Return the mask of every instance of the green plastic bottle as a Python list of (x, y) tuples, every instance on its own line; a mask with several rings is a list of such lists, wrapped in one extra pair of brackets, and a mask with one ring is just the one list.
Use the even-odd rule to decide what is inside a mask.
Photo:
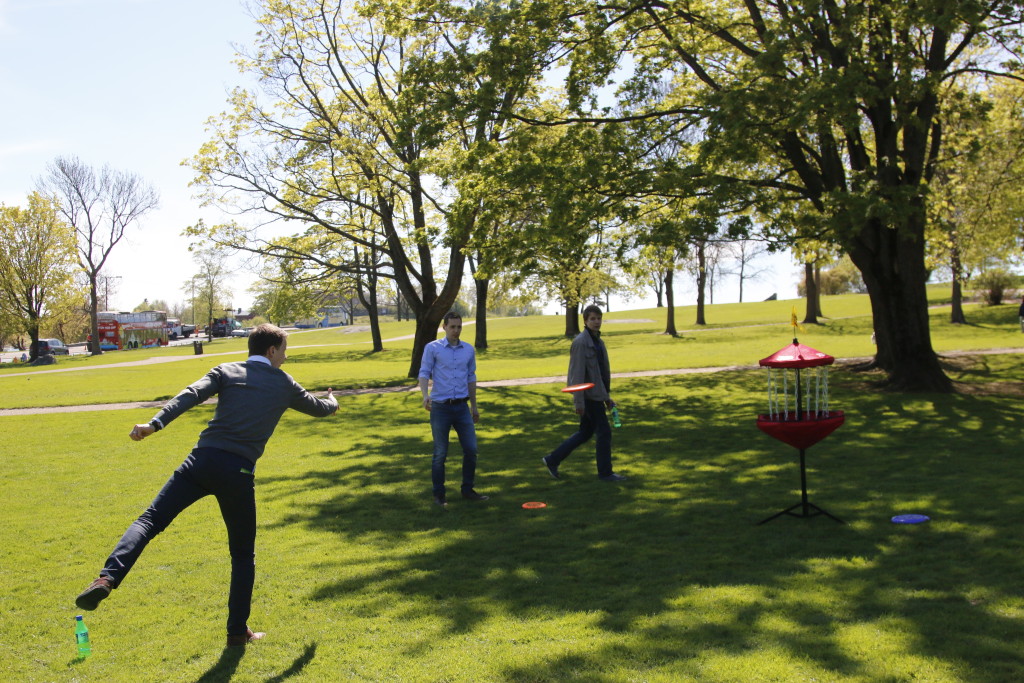
[(622, 424), (617, 406), (612, 408), (611, 414), (612, 418), (612, 423), (614, 427), (618, 428), (622, 426)]
[(83, 659), (91, 655), (92, 650), (88, 630), (83, 620), (83, 615), (76, 616), (75, 634), (77, 645), (79, 658)]

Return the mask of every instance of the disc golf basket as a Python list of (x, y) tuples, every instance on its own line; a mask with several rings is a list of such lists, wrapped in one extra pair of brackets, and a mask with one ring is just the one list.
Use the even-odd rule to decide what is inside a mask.
[(835, 362), (833, 357), (802, 344), (795, 337), (792, 344), (759, 361), (759, 365), (766, 368), (767, 378), (768, 412), (757, 417), (757, 427), (770, 436), (799, 450), (801, 489), (801, 501), (757, 523), (762, 524), (784, 515), (806, 518), (824, 514), (839, 523), (845, 522), (808, 501), (805, 451), (829, 435), (844, 422), (844, 412), (829, 410), (828, 366)]

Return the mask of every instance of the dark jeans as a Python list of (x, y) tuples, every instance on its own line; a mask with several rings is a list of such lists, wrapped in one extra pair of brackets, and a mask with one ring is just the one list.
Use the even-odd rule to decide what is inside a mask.
[(584, 413), (581, 417), (579, 429), (559, 445), (552, 453), (547, 456), (547, 460), (550, 465), (557, 468), (575, 449), (587, 441), (596, 433), (596, 460), (598, 476), (604, 477), (613, 474), (611, 455), (611, 431), (606, 412), (604, 402), (584, 400)]
[(477, 457), (477, 442), (474, 423), (467, 403), (447, 404), (431, 402), (430, 421), (434, 445), (432, 464), (432, 482), (434, 495), (443, 498), (445, 494), (445, 464), (448, 452), (450, 432), (454, 427), (463, 452), (461, 492), (473, 490)]
[(227, 530), (232, 569), (228, 605), (227, 634), (234, 635), (246, 633), (255, 575), (254, 549), (256, 532), (256, 515), (253, 464), (243, 457), (215, 448), (195, 448), (175, 471), (148, 508), (127, 530), (109, 557), (101, 574), (110, 577), (116, 587), (125, 578), (149, 542), (169, 525), (178, 514), (203, 497), (210, 495), (216, 496)]

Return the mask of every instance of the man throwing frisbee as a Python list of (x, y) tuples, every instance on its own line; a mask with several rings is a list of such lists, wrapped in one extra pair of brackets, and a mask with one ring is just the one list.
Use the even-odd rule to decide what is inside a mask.
[(613, 471), (611, 452), (611, 430), (606, 411), (617, 404), (610, 398), (610, 365), (606, 347), (601, 339), (602, 311), (597, 305), (589, 305), (584, 310), (583, 315), (585, 328), (571, 344), (567, 385), (593, 384), (592, 388), (573, 392), (574, 410), (580, 417), (579, 429), (541, 460), (552, 477), (559, 479), (559, 466), (573, 451), (596, 434), (596, 461), (598, 477), (603, 481), (614, 482), (624, 481), (626, 477)]
[[(135, 425), (128, 436), (137, 442), (168, 426), (177, 416), (217, 394), (219, 398), (213, 418), (199, 436), (198, 442), (142, 515), (130, 525), (107, 560), (99, 576), (75, 600), (82, 610), (93, 610), (124, 580), (149, 542), (161, 532), (184, 510), (206, 495), (214, 495), (226, 526), (231, 563), (227, 626), (227, 646), (241, 646), (265, 636), (248, 628), (255, 569), (256, 510), (254, 484), (255, 466), (284, 412), (290, 408), (315, 417), (329, 417), (339, 406), (330, 389), (325, 399), (315, 398), (279, 367), (286, 360), (287, 334), (269, 323), (255, 327), (248, 339), (248, 360), (221, 364), (175, 396), (148, 423)], [(188, 600), (180, 586), (174, 589), (177, 600)]]

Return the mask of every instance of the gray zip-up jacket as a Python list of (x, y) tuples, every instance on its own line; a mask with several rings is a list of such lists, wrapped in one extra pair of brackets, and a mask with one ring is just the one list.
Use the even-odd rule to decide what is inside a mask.
[(595, 383), (593, 388), (573, 394), (575, 408), (582, 410), (584, 406), (584, 399), (594, 401), (606, 401), (610, 399), (610, 387), (606, 386), (604, 376), (610, 376), (610, 367), (606, 346), (604, 354), (599, 353), (590, 332), (585, 329), (571, 343), (567, 382), (569, 386), (584, 383)]
[(290, 408), (315, 417), (326, 417), (334, 412), (338, 405), (334, 398), (322, 399), (314, 397), (285, 372), (268, 364), (255, 361), (223, 363), (208, 372), (204, 377), (185, 388), (159, 411), (154, 418), (165, 426), (186, 411), (215, 395), (219, 396), (214, 416), (200, 435), (196, 447), (215, 447), (242, 456), (254, 463), (261, 456), (283, 413)]

